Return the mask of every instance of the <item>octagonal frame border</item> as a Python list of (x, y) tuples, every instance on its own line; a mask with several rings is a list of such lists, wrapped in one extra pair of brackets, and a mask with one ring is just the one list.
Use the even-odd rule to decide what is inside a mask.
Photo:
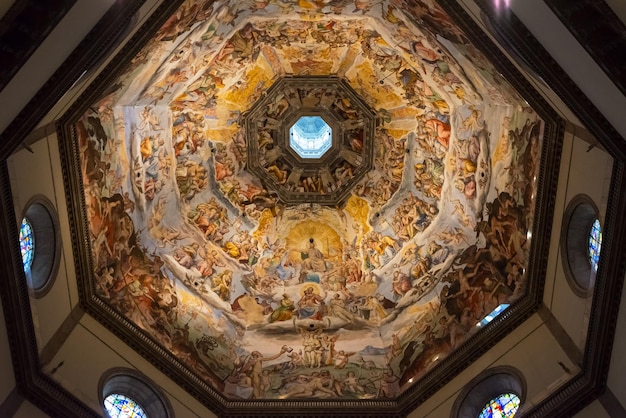
[[(554, 411), (573, 413), (596, 398), (606, 383), (608, 368), (607, 350), (610, 353), (620, 301), (609, 296), (621, 292), (624, 278), (626, 246), (626, 222), (619, 217), (626, 209), (626, 195), (619, 195), (626, 182), (626, 157), (623, 152), (623, 140), (606, 119), (556, 63), (516, 17), (507, 15), (507, 35), (519, 39), (523, 37), (527, 43), (524, 50), (542, 70), (544, 78), (575, 112), (615, 160), (605, 226), (605, 248), (598, 272), (599, 288), (593, 303), (589, 328), (594, 332), (588, 338), (583, 371), (526, 414), (535, 417)], [(53, 414), (71, 417), (99, 415), (43, 372), (39, 363), (27, 291), (19, 273), (21, 260), (18, 251), (11, 244), (17, 242), (17, 236), (10, 185), (5, 160), (21, 143), (30, 131), (77, 78), (82, 70), (76, 63), (88, 60), (119, 27), (112, 13), (99, 23), (44, 86), (10, 124), (1, 137), (0, 190), (0, 209), (3, 226), (0, 230), (0, 236), (5, 244), (0, 252), (3, 273), (11, 280), (0, 281), (0, 286), (17, 386), (21, 393), (38, 407)], [(180, 5), (180, 0), (159, 7), (116, 58), (132, 56), (165, 19), (164, 14)], [(484, 40), (476, 46), (484, 52), (491, 46), (492, 61), (502, 73), (526, 85), (524, 78), (513, 69), (489, 40)], [(486, 38), (473, 21), (463, 25), (458, 19), (459, 15), (467, 17), (461, 6), (447, 0), (441, 5), (471, 37)], [(97, 98), (97, 94), (90, 88), (68, 111), (56, 125), (59, 134), (67, 130), (65, 124), (76, 112), (83, 97)], [(120, 60), (114, 59), (95, 81), (113, 80), (104, 73), (120, 67)], [(131, 0), (123, 5), (112, 7), (113, 11), (139, 8), (143, 0)], [(562, 133), (564, 122), (549, 108), (550, 120)], [(361, 415), (333, 411), (330, 416), (371, 416), (371, 409)], [(536, 100), (546, 107), (545, 102), (536, 94), (523, 96), (530, 100), (536, 110)], [(233, 411), (225, 416), (240, 417), (255, 416), (244, 411)], [(91, 302), (82, 298), (80, 302), (94, 316), (94, 308), (89, 306)], [(479, 0), (479, 5), (493, 14), (493, 7)], [(298, 416), (314, 416), (303, 410)], [(607, 259), (623, 261), (620, 263), (602, 261)], [(73, 228), (72, 233), (73, 243), (77, 237)], [(149, 354), (147, 359), (159, 365)], [(188, 387), (171, 376), (183, 388)], [(71, 206), (75, 199), (69, 197), (68, 202)], [(520, 92), (520, 84), (513, 84)], [(555, 167), (547, 167), (551, 173)]]
[[(261, 400), (243, 401), (226, 399), (223, 395), (192, 372), (148, 335), (113, 309), (95, 294), (82, 179), (79, 173), (78, 147), (74, 124), (98, 96), (95, 92), (101, 91), (109, 83), (94, 83), (87, 89), (93, 93), (92, 98), (85, 95), (64, 116), (61, 126), (60, 145), (65, 178), (66, 194), (70, 200), (68, 210), (74, 226), (72, 243), (74, 247), (80, 298), (87, 312), (164, 372), (208, 407), (222, 416), (268, 416), (293, 416), (292, 410), (302, 411), (304, 417), (308, 411), (318, 415), (365, 416), (375, 412), (376, 416), (384, 417), (401, 416), (419, 405), (473, 361), (502, 339), (534, 313), (539, 306), (544, 282), (548, 247), (543, 240), (534, 240), (531, 246), (528, 270), (529, 278), (528, 293), (488, 325), (485, 330), (497, 330), (502, 332), (481, 331), (469, 338), (461, 346), (419, 379), (417, 384), (407, 389), (395, 399), (355, 400)], [(537, 184), (538, 191), (533, 226), (533, 236), (548, 236), (550, 232), (558, 170), (558, 163), (548, 167), (547, 161), (559, 161), (564, 131), (563, 124), (538, 94), (526, 89), (520, 89), (516, 82), (525, 83), (520, 74), (515, 74), (509, 80), (520, 93), (540, 115), (544, 122), (544, 132)], [(120, 73), (108, 73), (107, 81), (111, 82)], [(136, 48), (126, 59), (131, 59)], [(86, 245), (77, 246), (78, 241)]]
[[(352, 190), (374, 165), (373, 150), (378, 120), (377, 114), (353, 88), (346, 79), (333, 75), (305, 75), (301, 76), (285, 75), (276, 79), (261, 98), (254, 102), (248, 111), (243, 114), (243, 126), (246, 132), (247, 154), (247, 170), (260, 179), (266, 189), (270, 189), (278, 195), (282, 203), (289, 205), (294, 205), (306, 203), (341, 206), (349, 196)], [(333, 192), (319, 193), (293, 192), (286, 190), (284, 186), (276, 182), (258, 163), (259, 150), (258, 145), (258, 129), (256, 122), (262, 117), (267, 104), (275, 94), (291, 86), (298, 88), (300, 83), (323, 86), (335, 85), (344, 92), (347, 97), (358, 104), (359, 110), (364, 113), (367, 118), (363, 123), (365, 157), (357, 168), (354, 177), (344, 186)], [(320, 105), (309, 109), (299, 108), (281, 116), (285, 121), (276, 130), (280, 132), (278, 140), (287, 151), (281, 155), (294, 166), (299, 165), (303, 168), (319, 169), (327, 166), (341, 157), (341, 153), (346, 147), (341, 143), (345, 132), (338, 117), (332, 109)], [(289, 125), (296, 122), (302, 115), (326, 115), (333, 119), (332, 125), (333, 131), (333, 146), (319, 159), (304, 159), (288, 146), (289, 136)], [(250, 140), (251, 135), (255, 135), (255, 140)], [(330, 151), (336, 151), (334, 156)]]
[[(545, 240), (532, 240), (528, 267), (529, 285), (527, 294), (468, 340), (424, 375), (413, 385), (395, 399), (347, 400), (306, 399), (302, 400), (228, 400), (219, 392), (196, 375), (146, 333), (121, 315), (95, 294), (90, 246), (82, 181), (79, 171), (80, 166), (76, 133), (74, 124), (82, 115), (108, 84), (94, 82), (88, 89), (94, 96), (84, 95), (64, 116), (60, 128), (60, 151), (65, 179), (66, 195), (69, 199), (68, 212), (74, 226), (72, 234), (81, 303), (87, 312), (145, 358), (150, 361), (213, 411), (224, 417), (283, 416), (294, 416), (293, 410), (300, 411), (299, 416), (362, 416), (397, 417), (404, 416), (432, 395), (475, 360), (520, 325), (537, 310), (540, 305), (549, 249)], [(544, 122), (544, 135), (542, 142), (532, 236), (550, 236), (562, 142), (564, 137), (564, 123), (540, 96), (532, 90), (520, 74), (514, 72), (508, 80), (541, 117)], [(504, 56), (496, 55), (501, 61), (491, 57), (493, 64), (505, 67), (508, 62)], [(120, 73), (106, 73), (109, 84)], [(136, 45), (126, 60), (131, 59), (140, 48)]]

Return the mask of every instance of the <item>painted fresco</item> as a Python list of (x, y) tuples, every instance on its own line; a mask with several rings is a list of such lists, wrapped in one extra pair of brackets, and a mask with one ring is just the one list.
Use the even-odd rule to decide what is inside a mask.
[[(496, 308), (513, 303), (524, 295), (542, 129), (541, 119), (470, 43), (433, 1), (263, 1), (247, 2), (186, 1), (138, 55), (101, 100), (93, 104), (76, 125), (91, 244), (95, 293), (227, 397), (236, 399), (289, 398), (393, 398), (481, 328), (477, 325)], [(374, 144), (374, 167), (361, 179), (341, 206), (321, 205), (315, 201), (286, 205), (247, 169), (246, 136), (240, 119), (279, 77), (290, 75), (333, 75), (343, 78), (378, 115)], [(272, 171), (278, 182), (288, 180), (278, 161)], [(338, 168), (334, 176), (351, 175)], [(280, 115), (280, 102), (270, 111)]]

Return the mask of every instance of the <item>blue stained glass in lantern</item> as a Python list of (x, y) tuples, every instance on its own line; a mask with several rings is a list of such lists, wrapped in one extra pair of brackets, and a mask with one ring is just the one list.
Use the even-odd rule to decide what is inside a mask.
[(594, 271), (597, 271), (600, 256), (602, 236), (599, 219), (596, 219), (592, 226), (589, 234), (588, 251), (590, 263)]
[(109, 394), (104, 401), (104, 405), (110, 418), (147, 418), (147, 415), (141, 407), (132, 399), (126, 396), (119, 394)]
[(301, 158), (320, 158), (329, 150), (332, 145), (332, 128), (319, 116), (301, 116), (298, 120), (290, 129), (290, 146)]
[(488, 402), (480, 413), (479, 418), (512, 418), (520, 407), (520, 400), (518, 396), (512, 393), (506, 393), (498, 396)]
[(32, 264), (34, 256), (34, 238), (33, 229), (31, 224), (27, 218), (23, 218), (20, 226), (19, 237), (21, 253), (23, 264), (24, 271), (26, 272), (30, 271)]

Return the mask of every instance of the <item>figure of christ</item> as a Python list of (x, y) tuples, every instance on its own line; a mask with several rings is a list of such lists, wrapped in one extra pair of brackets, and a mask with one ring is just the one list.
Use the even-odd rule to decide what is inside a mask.
[(316, 247), (315, 241), (311, 238), (309, 241), (309, 247), (306, 253), (305, 252), (306, 257), (302, 264), (305, 269), (310, 270), (317, 272), (327, 272), (326, 264), (323, 253), (318, 249)]

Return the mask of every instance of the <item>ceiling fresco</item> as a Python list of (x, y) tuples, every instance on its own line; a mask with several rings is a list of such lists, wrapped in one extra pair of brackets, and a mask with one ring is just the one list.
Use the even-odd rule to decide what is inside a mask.
[[(102, 98), (90, 106), (76, 126), (96, 294), (228, 399), (394, 399), (480, 329), (485, 316), (524, 297), (543, 124), (537, 115), (432, 0), (355, 1), (260, 0), (245, 2), (186, 1), (133, 59)], [(331, 153), (337, 160), (287, 158), (271, 132), (280, 124), (287, 133), (292, 119), (282, 117), (297, 102), (306, 114), (336, 114), (333, 131), (345, 132)], [(316, 93), (292, 83), (290, 93), (267, 98), (272, 85), (300, 77), (350, 85), (353, 96), (343, 97), (335, 87)], [(353, 105), (361, 101), (372, 115), (365, 124)], [(347, 183), (351, 186), (335, 201), (326, 198)], [(372, 163), (360, 165), (369, 151)]]

